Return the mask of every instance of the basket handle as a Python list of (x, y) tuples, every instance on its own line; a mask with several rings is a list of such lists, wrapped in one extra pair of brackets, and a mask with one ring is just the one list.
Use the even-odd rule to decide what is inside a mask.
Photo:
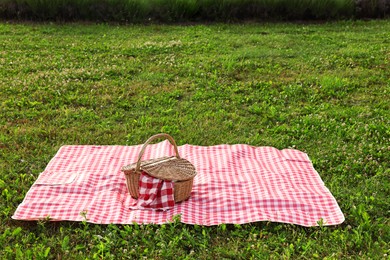
[(140, 152), (139, 153), (137, 162), (135, 170), (135, 172), (138, 172), (140, 169), (141, 164), (141, 160), (147, 145), (154, 140), (158, 138), (165, 138), (169, 140), (170, 142), (174, 147), (174, 148), (176, 155), (176, 156), (179, 160), (180, 158), (177, 146), (175, 140), (169, 135), (165, 133), (159, 133), (161, 134), (157, 134), (150, 137), (143, 145)]

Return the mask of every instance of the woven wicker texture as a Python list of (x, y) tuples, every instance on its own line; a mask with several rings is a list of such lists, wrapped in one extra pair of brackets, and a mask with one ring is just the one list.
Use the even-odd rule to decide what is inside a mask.
[[(188, 199), (192, 189), (193, 183), (193, 178), (195, 177), (196, 173), (195, 167), (187, 160), (183, 158), (180, 158), (176, 143), (170, 135), (163, 133), (157, 134), (149, 138), (143, 145), (139, 154), (137, 162), (123, 167), (122, 170), (125, 174), (128, 188), (130, 195), (134, 198), (138, 198), (139, 188), (138, 183), (141, 172), (143, 171), (156, 178), (166, 180), (174, 181), (174, 192), (175, 202), (179, 202)], [(164, 157), (142, 161), (142, 157), (148, 144), (154, 140), (161, 137), (168, 139), (174, 147), (176, 156)]]
[[(196, 174), (194, 166), (187, 160), (182, 158), (178, 158), (173, 156), (174, 157), (165, 157), (161, 158), (142, 161), (140, 167), (140, 171), (143, 171), (156, 178), (164, 180), (182, 181), (192, 179)], [(122, 168), (125, 173), (131, 173), (136, 171), (137, 163), (133, 163)]]

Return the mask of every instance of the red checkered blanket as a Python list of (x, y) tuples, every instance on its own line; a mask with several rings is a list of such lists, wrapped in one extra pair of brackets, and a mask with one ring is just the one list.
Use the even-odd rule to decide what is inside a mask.
[(161, 180), (153, 177), (143, 172), (142, 172), (140, 177), (139, 186), (139, 195), (138, 200), (135, 201), (134, 205), (129, 208), (134, 209), (141, 209), (164, 210), (168, 210), (172, 208), (175, 204), (174, 197), (174, 186), (172, 181)]
[[(142, 145), (130, 146), (62, 146), (32, 186), (11, 218), (19, 220), (35, 220), (49, 218), (54, 221), (66, 220), (71, 221), (84, 221), (103, 224), (114, 223), (120, 224), (143, 223), (154, 223), (159, 224), (169, 222), (179, 214), (182, 223), (205, 225), (215, 225), (223, 223), (234, 223), (239, 224), (260, 221), (268, 221), (290, 223), (305, 226), (316, 226), (320, 220), (324, 225), (335, 225), (344, 222), (344, 217), (335, 199), (326, 187), (306, 154), (294, 149), (279, 150), (272, 147), (255, 147), (241, 144), (233, 145), (202, 146), (186, 145), (178, 147), (180, 154), (194, 165), (198, 174), (194, 179), (194, 184), (191, 196), (188, 200), (178, 203), (168, 211), (144, 210), (135, 210), (130, 208), (137, 202), (128, 194), (124, 175), (121, 171), (121, 167), (136, 161)], [(145, 152), (143, 159), (155, 158), (174, 154), (172, 146), (167, 140), (156, 144), (149, 145)]]

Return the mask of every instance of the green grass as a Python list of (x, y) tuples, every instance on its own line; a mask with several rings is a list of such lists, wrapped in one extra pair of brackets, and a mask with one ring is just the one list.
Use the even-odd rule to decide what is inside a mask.
[[(174, 26), (159, 25), (143, 26), (123, 26), (67, 24), (0, 24), (0, 259), (98, 259), (145, 258), (234, 259), (267, 258), (338, 259), (342, 258), (387, 259), (390, 255), (390, 164), (390, 69), (390, 20), (364, 22), (360, 21), (319, 24), (257, 24)], [(11, 216), (39, 174), (61, 146), (67, 144), (130, 145), (143, 143), (149, 136), (158, 132), (167, 132), (174, 136), (179, 145), (187, 143), (202, 145), (245, 143), (257, 146), (293, 147), (308, 153), (321, 177), (339, 203), (346, 217), (345, 223), (332, 227), (305, 228), (292, 225), (262, 222), (243, 225), (222, 225), (213, 227), (191, 226), (176, 222), (164, 225), (113, 225), (103, 226), (84, 223), (19, 222), (11, 220)]]
[(247, 20), (251, 21), (280, 20), (330, 20), (372, 18), (388, 18), (390, 13), (390, 0), (262, 0), (0, 0), (0, 19), (55, 21), (113, 21), (123, 23), (139, 23), (162, 22), (166, 23), (183, 22), (217, 21), (222, 22), (242, 21)]
[(0, 17), (16, 19), (63, 20), (81, 20), (131, 22), (143, 22), (154, 21), (173, 22), (214, 20), (221, 21), (231, 21), (246, 19), (328, 19), (352, 18), (357, 16), (370, 17), (384, 17), (388, 14), (389, 8), (384, 1), (383, 7), (375, 1), (369, 0), (324, 0), (320, 1), (304, 0), (0, 0)]

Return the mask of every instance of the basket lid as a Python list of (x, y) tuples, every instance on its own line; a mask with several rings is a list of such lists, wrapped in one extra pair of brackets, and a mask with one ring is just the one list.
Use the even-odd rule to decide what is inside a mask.
[[(140, 171), (143, 171), (152, 176), (159, 179), (166, 180), (179, 181), (183, 181), (188, 180), (192, 178), (196, 175), (196, 171), (194, 166), (187, 160), (183, 158), (178, 158), (174, 156), (169, 157), (162, 157), (157, 159), (153, 159), (142, 161), (140, 167)], [(133, 163), (122, 168), (125, 173), (134, 172), (135, 174), (137, 163)]]

